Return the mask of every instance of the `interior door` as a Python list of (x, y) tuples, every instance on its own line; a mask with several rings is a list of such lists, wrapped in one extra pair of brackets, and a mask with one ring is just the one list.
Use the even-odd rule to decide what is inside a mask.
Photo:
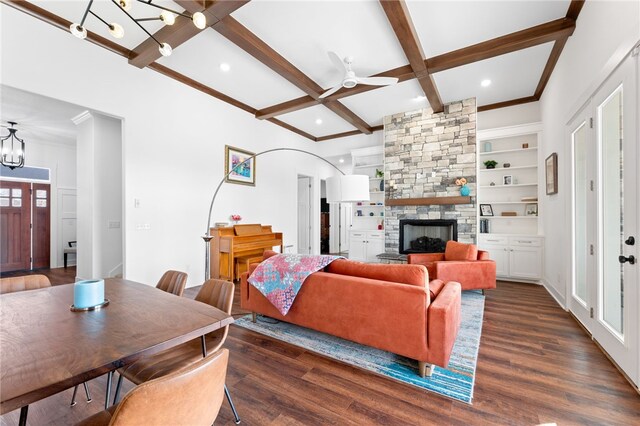
[(311, 209), (311, 178), (300, 176), (298, 178), (298, 254), (311, 254), (311, 219), (310, 215)]
[(598, 234), (599, 260), (598, 282), (594, 300), (596, 308), (593, 336), (635, 383), (639, 383), (639, 371), (638, 330), (640, 319), (638, 312), (638, 252), (637, 247), (638, 229), (637, 202), (638, 182), (637, 123), (638, 117), (637, 100), (637, 57), (629, 56), (594, 96), (594, 127), (598, 151)]
[(595, 93), (583, 117), (575, 120), (571, 128), (573, 160), (573, 284), (569, 307), (592, 334), (595, 339), (634, 383), (639, 384), (640, 363), (639, 334), (638, 253), (638, 169), (640, 162), (638, 156), (637, 57), (629, 56)]
[(50, 268), (50, 213), (51, 203), (50, 184), (33, 183), (32, 202), (33, 227), (32, 238), (32, 269), (46, 268)]
[(2, 272), (30, 269), (31, 263), (31, 231), (30, 226), (31, 222), (30, 183), (19, 182), (0, 181), (0, 268)]

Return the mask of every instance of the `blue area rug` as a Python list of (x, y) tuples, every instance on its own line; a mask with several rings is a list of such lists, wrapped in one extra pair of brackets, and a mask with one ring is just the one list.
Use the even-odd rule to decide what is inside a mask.
[(234, 324), (239, 326), (303, 348), (327, 357), (418, 387), (470, 404), (473, 396), (473, 387), (483, 319), (484, 297), (480, 292), (467, 291), (462, 293), (461, 325), (447, 369), (436, 366), (431, 378), (421, 378), (417, 373), (417, 362), (413, 360), (388, 352), (362, 345), (302, 327), (283, 322), (273, 324), (261, 321), (253, 324), (249, 316), (238, 319)]

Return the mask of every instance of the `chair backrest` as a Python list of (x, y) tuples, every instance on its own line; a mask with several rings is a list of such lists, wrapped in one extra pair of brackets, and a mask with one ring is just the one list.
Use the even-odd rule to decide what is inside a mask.
[(178, 296), (182, 296), (186, 285), (188, 275), (184, 272), (169, 270), (163, 274), (156, 287), (157, 288), (164, 291)]
[(115, 426), (136, 425), (212, 425), (217, 416), (224, 397), (224, 388), (229, 354), (227, 349), (222, 349), (180, 370), (139, 385), (126, 395), (116, 408), (109, 424)]
[[(204, 283), (197, 295), (195, 300), (217, 308), (230, 315), (232, 310), (235, 287), (232, 282), (216, 279), (210, 279)], [(208, 350), (216, 351), (224, 344), (229, 330), (229, 325), (207, 334), (209, 338), (214, 339), (215, 347), (208, 348)]]
[(33, 275), (29, 275), (0, 279), (0, 294), (39, 289), (52, 286), (47, 276), (39, 274), (35, 274)]

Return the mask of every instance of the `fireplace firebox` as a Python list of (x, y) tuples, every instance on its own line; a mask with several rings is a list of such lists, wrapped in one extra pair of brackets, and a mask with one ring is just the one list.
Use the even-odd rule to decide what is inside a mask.
[(422, 253), (443, 253), (445, 250), (446, 242), (450, 240), (457, 241), (457, 220), (427, 219), (403, 219), (399, 221), (399, 251), (401, 254)]

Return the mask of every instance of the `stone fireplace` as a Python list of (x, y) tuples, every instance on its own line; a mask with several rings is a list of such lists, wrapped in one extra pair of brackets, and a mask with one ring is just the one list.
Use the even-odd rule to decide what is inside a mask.
[(403, 254), (420, 253), (444, 253), (447, 241), (452, 240), (457, 242), (457, 220), (412, 219), (403, 219), (399, 221), (399, 253)]
[[(402, 221), (423, 220), (452, 221), (456, 223), (457, 240), (467, 243), (476, 243), (476, 103), (475, 97), (446, 104), (442, 113), (434, 114), (431, 108), (384, 117), (384, 161), (385, 199), (402, 201), (402, 205), (385, 205), (385, 252), (398, 254), (406, 252), (406, 247), (400, 247)], [(446, 201), (460, 196), (460, 188), (454, 181), (461, 176), (467, 179), (471, 197), (463, 201)], [(428, 244), (424, 238), (421, 243)], [(430, 238), (436, 237), (423, 235)]]

